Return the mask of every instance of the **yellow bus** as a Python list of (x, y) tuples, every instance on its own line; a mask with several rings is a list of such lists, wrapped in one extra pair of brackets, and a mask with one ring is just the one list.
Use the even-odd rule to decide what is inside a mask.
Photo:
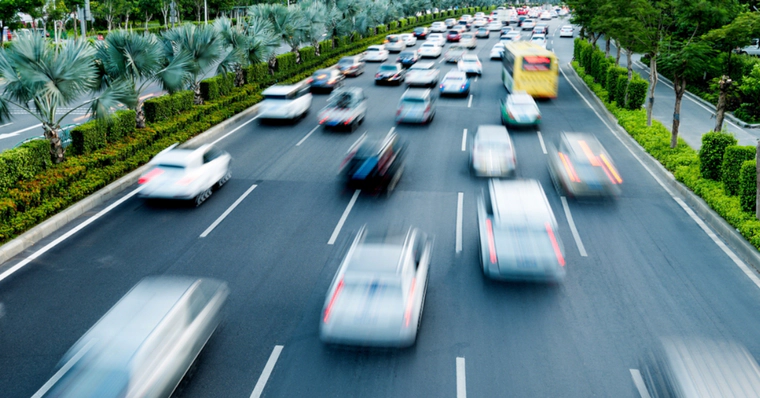
[(524, 91), (536, 98), (556, 98), (558, 90), (559, 67), (558, 60), (554, 53), (528, 41), (506, 42), (502, 60), (502, 76), (503, 84), (509, 92)]

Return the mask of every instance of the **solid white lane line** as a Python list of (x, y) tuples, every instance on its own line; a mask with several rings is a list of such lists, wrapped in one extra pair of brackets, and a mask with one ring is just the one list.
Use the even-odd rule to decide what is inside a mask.
[(728, 255), (732, 260), (750, 279), (760, 289), (760, 280), (754, 272), (729, 248), (715, 234), (693, 211), (688, 205), (675, 195), (675, 194), (640, 158), (629, 146), (625, 141), (614, 133), (611, 127), (591, 105), (584, 95), (578, 89), (567, 77), (563, 70), (560, 69), (566, 80), (603, 123), (623, 145), (640, 164), (652, 177), (687, 213), (707, 234), (719, 247), (722, 251)]
[(464, 128), (463, 132), (462, 141), (461, 150), (464, 151), (466, 150), (466, 143), (468, 130)]
[(347, 218), (359, 195), (361, 190), (357, 189), (351, 199), (349, 203), (343, 213), (330, 238), (327, 245), (333, 245), (335, 242)]
[(4, 134), (0, 135), (0, 139), (5, 138), (12, 137), (24, 132), (37, 128), (42, 126), (42, 124), (38, 124), (26, 128), (9, 133)]
[(296, 144), (296, 146), (300, 146), (303, 142), (319, 128), (319, 125), (317, 125), (306, 135)]
[(210, 145), (214, 145), (232, 134), (236, 132), (243, 127), (247, 125), (260, 117), (257, 115), (255, 116), (229, 132), (225, 134), (221, 137), (215, 140)]
[(270, 376), (282, 350), (284, 346), (280, 345), (276, 345), (273, 350), (260, 376), (250, 397), (251, 398), (259, 398), (262, 394), (266, 384)]
[(460, 253), (462, 250), (462, 238), (463, 216), (463, 192), (459, 192), (458, 195), (457, 205), (456, 228), (456, 247), (455, 249), (456, 253)]
[(647, 389), (639, 370), (637, 369), (629, 369), (634, 383), (639, 393), (641, 398), (651, 398), (651, 397)]
[(538, 138), (543, 152), (543, 154), (547, 154), (547, 152), (543, 138), (540, 130), (538, 130), (537, 133)]
[(465, 357), (456, 357), (456, 374), (457, 398), (466, 398), (466, 386), (465, 363)]
[(581, 256), (588, 257), (584, 246), (581, 240), (577, 229), (573, 219), (566, 199), (564, 196), (560, 196), (561, 200), (568, 223), (571, 229), (571, 231)]
[(31, 255), (1, 274), (0, 275), (0, 281), (5, 279), (34, 260), (70, 237), (95, 221), (136, 194), (144, 188), (141, 186), (110, 205), (64, 234), (35, 252)]
[(11, 123), (7, 123), (3, 125), (0, 125), (0, 128), (6, 127), (11, 125), (15, 123), (12, 122)]
[(478, 76), (476, 76), (474, 80), (474, 82), (477, 82), (478, 80)]
[(200, 235), (200, 238), (204, 238), (212, 232), (232, 211), (258, 186), (254, 184), (247, 190), (221, 215)]
[(392, 134), (395, 130), (395, 125), (393, 128), (392, 126), (388, 134)]
[(467, 107), (470, 108), (472, 104), (473, 97), (472, 93), (469, 98)]

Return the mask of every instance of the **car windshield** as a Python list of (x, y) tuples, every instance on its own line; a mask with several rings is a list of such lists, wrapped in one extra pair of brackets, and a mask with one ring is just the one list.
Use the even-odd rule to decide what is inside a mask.
[(380, 48), (374, 47), (370, 47), (366, 50), (369, 51), (380, 51)]
[(343, 108), (347, 108), (351, 107), (354, 101), (354, 97), (348, 93), (345, 93), (332, 97), (328, 106), (329, 107)]
[(399, 37), (395, 36), (390, 36), (392, 37), (388, 37), (389, 42), (397, 42), (399, 39)]
[(403, 98), (401, 102), (402, 102), (402, 105), (421, 105), (425, 104), (425, 100), (421, 98)]
[(380, 65), (379, 71), (384, 72), (394, 72), (398, 70), (396, 66), (394, 65), (382, 65), (381, 67)]
[(330, 76), (330, 72), (328, 71), (318, 71), (314, 73), (313, 78), (316, 80), (321, 80), (328, 79)]
[(413, 70), (428, 70), (432, 69), (431, 66), (417, 63), (419, 64), (417, 64), (413, 65), (410, 69), (410, 71)]
[(401, 52), (399, 55), (400, 58), (411, 58), (415, 56), (415, 53), (413, 52)]
[(339, 64), (346, 64), (350, 65), (354, 63), (354, 59), (352, 58), (344, 58), (339, 61)]

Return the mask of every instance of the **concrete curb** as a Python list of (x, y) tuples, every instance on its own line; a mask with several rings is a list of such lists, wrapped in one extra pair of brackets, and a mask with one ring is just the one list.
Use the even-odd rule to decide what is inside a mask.
[(741, 234), (710, 207), (706, 202), (687, 187), (678, 181), (658, 160), (653, 157), (618, 124), (617, 120), (607, 109), (601, 101), (591, 90), (580, 77), (572, 66), (568, 64), (568, 67), (564, 69), (568, 75), (574, 77), (579, 88), (595, 103), (609, 123), (610, 126), (614, 126), (613, 133), (637, 153), (642, 160), (669, 188), (678, 193), (682, 200), (719, 235), (726, 244), (743, 260), (760, 272), (760, 252), (744, 238)]
[[(107, 201), (136, 183), (139, 177), (148, 166), (144, 165), (83, 199), (10, 241), (0, 246), (0, 266), (12, 258), (82, 215)], [(183, 145), (198, 145), (210, 142), (222, 135), (229, 126), (245, 118), (255, 115), (261, 103), (254, 105), (207, 130), (185, 142)]]
[[(755, 129), (760, 128), (760, 124), (753, 124), (745, 122), (735, 116), (731, 112), (726, 112), (724, 117), (737, 125), (744, 128)], [(695, 101), (700, 103), (705, 106), (710, 108), (714, 114), (716, 111), (716, 107), (711, 103), (694, 94), (687, 90), (685, 93), (686, 96)], [(658, 73), (658, 80), (665, 82), (673, 87), (672, 81), (666, 78)], [(649, 71), (650, 67), (635, 59), (634, 63), (641, 68)]]

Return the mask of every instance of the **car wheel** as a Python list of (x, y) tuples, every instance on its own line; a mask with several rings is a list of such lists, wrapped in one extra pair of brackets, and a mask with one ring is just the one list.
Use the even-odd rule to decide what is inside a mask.
[(211, 188), (208, 188), (197, 195), (194, 199), (194, 203), (197, 208), (199, 206), (204, 202), (211, 196), (212, 192)]
[(231, 177), (231, 171), (228, 170), (226, 174), (217, 182), (216, 187), (218, 189), (222, 187)]
[(353, 133), (358, 127), (358, 121), (356, 120), (354, 120), (351, 124), (349, 128), (350, 132)]

